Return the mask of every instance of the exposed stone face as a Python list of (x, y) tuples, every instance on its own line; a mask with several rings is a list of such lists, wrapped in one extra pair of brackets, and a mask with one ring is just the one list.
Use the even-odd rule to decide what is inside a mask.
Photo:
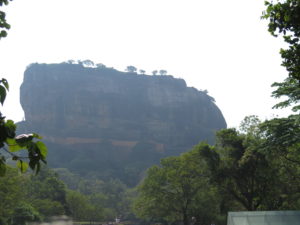
[[(21, 129), (31, 129), (40, 133), (50, 142), (55, 142), (55, 140), (73, 140), (73, 142), (68, 141), (64, 144), (79, 143), (81, 139), (83, 144), (98, 144), (105, 140), (109, 140), (113, 143), (136, 143), (142, 142), (155, 143), (153, 150), (167, 155), (174, 154), (187, 150), (202, 140), (213, 141), (215, 131), (227, 126), (221, 112), (210, 97), (204, 92), (186, 86), (185, 80), (176, 79), (171, 76), (152, 76), (121, 72), (110, 68), (86, 68), (81, 65), (64, 64), (33, 64), (26, 69), (22, 86), (20, 100), (25, 113), (25, 121), (20, 125)], [(63, 141), (57, 143), (63, 145)]]

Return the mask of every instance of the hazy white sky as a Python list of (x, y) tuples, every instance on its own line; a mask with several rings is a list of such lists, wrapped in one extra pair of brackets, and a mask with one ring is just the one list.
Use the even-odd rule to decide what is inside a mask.
[(270, 86), (273, 82), (283, 80), (287, 73), (280, 65), (281, 59), (278, 52), (283, 45), (282, 40), (272, 37), (267, 31), (267, 22), (260, 19), (264, 7), (263, 0), (217, 0), (211, 1), (195, 0), (44, 0), (15, 0), (3, 8), (6, 12), (8, 21), (12, 26), (7, 38), (0, 40), (0, 77), (8, 78), (11, 88), (3, 112), (7, 117), (19, 122), (23, 117), (23, 112), (19, 102), (19, 87), (23, 79), (23, 73), (27, 65), (34, 62), (51, 63), (65, 61), (69, 59), (88, 59), (123, 71), (129, 65), (133, 65), (139, 69), (143, 69), (150, 74), (153, 69), (165, 69), (171, 75), (185, 79), (188, 85), (200, 89), (207, 89), (222, 112), (229, 127), (238, 126), (240, 122), (245, 116), (255, 114), (264, 119), (278, 114), (282, 114), (282, 110), (272, 110), (271, 108), (277, 100), (270, 97), (272, 90)]

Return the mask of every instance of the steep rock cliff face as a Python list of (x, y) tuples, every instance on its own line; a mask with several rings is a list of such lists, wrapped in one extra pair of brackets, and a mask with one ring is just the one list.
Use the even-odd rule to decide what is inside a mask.
[[(56, 157), (71, 149), (73, 155), (83, 151), (87, 152), (92, 151), (97, 152), (85, 155), (97, 155), (102, 164), (107, 154), (112, 164), (117, 164), (122, 171), (126, 166), (131, 165), (133, 159), (143, 162), (143, 155), (147, 157), (147, 166), (164, 156), (177, 154), (190, 148), (202, 140), (213, 142), (215, 131), (227, 126), (221, 112), (210, 97), (204, 92), (186, 86), (185, 80), (176, 79), (171, 76), (152, 76), (121, 72), (110, 68), (87, 68), (78, 64), (63, 64), (32, 64), (25, 70), (23, 83), (21, 87), (21, 104), (24, 110), (26, 120), (19, 125), (21, 130), (33, 130), (42, 134), (49, 145), (54, 147), (49, 156), (50, 164), (60, 166)], [(88, 165), (89, 157), (84, 157)], [(136, 158), (138, 154), (142, 158)], [(96, 159), (91, 156), (90, 160)]]

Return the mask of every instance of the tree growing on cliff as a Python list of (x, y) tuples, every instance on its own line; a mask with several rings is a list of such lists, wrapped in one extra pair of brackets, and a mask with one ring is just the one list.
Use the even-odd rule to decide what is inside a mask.
[(137, 68), (133, 66), (127, 66), (125, 70), (130, 73), (135, 73), (137, 70)]
[(146, 71), (141, 69), (139, 70), (140, 74), (145, 75), (145, 73)]
[(167, 71), (165, 70), (159, 70), (159, 74), (162, 75), (166, 75), (167, 73)]
[(98, 68), (102, 68), (102, 69), (107, 67), (105, 65), (101, 63), (97, 63), (96, 66)]
[(83, 60), (82, 63), (84, 66), (89, 67), (93, 67), (95, 65), (94, 62), (88, 59), (87, 60)]
[(153, 70), (152, 73), (153, 75), (157, 75), (158, 71), (157, 70)]

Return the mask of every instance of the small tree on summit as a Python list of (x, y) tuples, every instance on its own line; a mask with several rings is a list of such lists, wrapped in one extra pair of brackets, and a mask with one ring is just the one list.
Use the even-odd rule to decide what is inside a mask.
[(158, 71), (156, 70), (152, 71), (153, 76), (154, 75), (157, 75)]
[(96, 66), (98, 68), (106, 68), (106, 66), (105, 65), (101, 63), (97, 63)]
[(145, 73), (146, 71), (141, 69), (139, 70), (140, 74), (145, 75)]
[(89, 67), (93, 67), (95, 65), (94, 62), (88, 59), (87, 60), (83, 60), (82, 63), (84, 66)]
[(126, 66), (128, 67), (124, 70), (131, 73), (136, 73), (137, 69), (136, 67), (132, 66)]
[(165, 70), (159, 70), (159, 74), (162, 75), (166, 75), (167, 73), (167, 71)]

